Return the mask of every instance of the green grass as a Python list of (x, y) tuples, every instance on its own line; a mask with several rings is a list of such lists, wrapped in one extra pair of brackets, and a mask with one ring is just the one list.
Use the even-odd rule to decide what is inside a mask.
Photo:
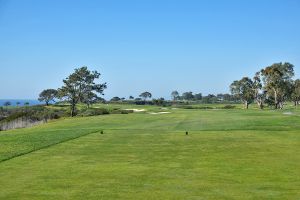
[[(108, 115), (82, 118), (84, 117), (62, 119), (31, 128), (0, 132), (0, 199), (281, 199), (300, 199), (300, 111), (292, 110), (292, 115), (285, 114), (288, 111), (256, 110), (243, 110), (239, 109), (225, 110), (172, 109), (162, 110), (158, 107), (145, 107), (152, 112), (167, 111), (171, 114), (151, 115), (147, 113), (139, 113), (124, 115)], [(121, 105), (113, 105), (125, 108), (144, 108), (140, 106)], [(189, 136), (185, 135), (185, 130), (189, 131)], [(104, 134), (100, 134), (100, 130), (104, 130)]]

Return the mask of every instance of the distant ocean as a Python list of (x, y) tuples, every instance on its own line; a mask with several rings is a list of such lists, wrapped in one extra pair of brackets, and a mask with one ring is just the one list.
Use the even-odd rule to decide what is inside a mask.
[(5, 102), (10, 102), (12, 106), (16, 106), (17, 104), (15, 103), (20, 102), (20, 106), (23, 106), (27, 101), (29, 104), (30, 105), (35, 105), (44, 104), (44, 102), (41, 102), (37, 100), (31, 99), (0, 99), (0, 106), (3, 106)]

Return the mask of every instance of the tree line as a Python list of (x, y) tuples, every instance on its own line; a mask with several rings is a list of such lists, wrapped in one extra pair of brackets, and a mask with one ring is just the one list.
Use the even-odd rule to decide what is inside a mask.
[[(65, 102), (70, 104), (70, 112), (71, 116), (75, 116), (77, 114), (76, 105), (79, 103), (84, 103), (88, 107), (94, 103), (105, 102), (107, 101), (99, 95), (103, 95), (103, 91), (107, 88), (107, 83), (97, 83), (96, 80), (100, 79), (100, 73), (96, 71), (90, 71), (85, 65), (84, 67), (78, 68), (71, 74), (63, 80), (63, 84), (60, 88), (56, 89), (46, 89), (41, 92), (39, 96), (38, 100), (45, 102), (47, 106), (52, 102), (55, 102), (56, 98), (61, 102)], [(184, 101), (200, 101), (203, 103), (214, 103), (222, 101), (235, 101), (238, 99), (234, 96), (229, 94), (220, 94), (216, 95), (210, 94), (204, 97), (201, 93), (185, 92), (180, 95), (178, 91), (173, 91), (171, 94), (173, 102)], [(166, 105), (172, 104), (168, 101), (163, 98), (151, 99), (152, 95), (149, 91), (145, 91), (138, 96), (140, 97), (134, 98), (133, 96), (129, 96), (129, 101), (133, 101), (137, 104)], [(114, 97), (109, 102), (115, 102), (126, 101), (126, 98)]]
[(275, 63), (260, 70), (261, 71), (256, 72), (253, 78), (245, 77), (239, 80), (235, 80), (230, 86), (230, 90), (233, 95), (244, 103), (244, 107), (247, 109), (251, 103), (256, 102), (259, 108), (263, 109), (265, 105), (267, 105), (276, 109), (283, 109), (285, 101), (293, 101), (295, 106), (299, 105), (300, 99), (300, 79), (293, 80), (294, 74), (294, 65), (287, 62), (283, 63), (281, 62), (279, 63)]
[[(258, 72), (256, 72), (253, 78), (245, 77), (239, 80), (234, 81), (230, 86), (231, 94), (211, 94), (204, 96), (201, 93), (185, 92), (181, 94), (177, 91), (171, 92), (172, 103), (183, 101), (195, 101), (201, 103), (236, 102), (242, 101), (247, 110), (251, 103), (256, 102), (259, 108), (263, 109), (265, 105), (272, 106), (276, 109), (282, 109), (286, 101), (293, 101), (295, 106), (299, 105), (300, 99), (300, 79), (293, 80), (294, 74), (294, 67), (291, 63), (275, 63), (262, 69)], [(75, 116), (77, 111), (75, 106), (79, 103), (84, 103), (89, 107), (91, 104), (106, 101), (101, 96), (107, 87), (107, 83), (97, 83), (96, 81), (100, 78), (101, 74), (96, 71), (90, 71), (86, 66), (78, 68), (71, 74), (63, 80), (63, 85), (57, 89), (47, 89), (42, 91), (39, 95), (39, 100), (45, 102), (47, 106), (56, 99), (70, 104), (71, 116)], [(162, 105), (168, 103), (170, 105), (171, 101), (167, 101), (163, 98), (153, 99), (151, 101), (152, 95), (149, 91), (145, 91), (136, 98), (129, 96), (128, 100), (137, 102), (135, 104), (149, 104)], [(110, 101), (113, 102), (126, 101), (126, 98), (113, 97)]]
[[(3, 106), (7, 107), (12, 105), (13, 104), (9, 101), (7, 101), (3, 103)], [(17, 101), (15, 104), (17, 107), (21, 105), (21, 102)], [(27, 102), (24, 102), (23, 105), (25, 106), (27, 106), (31, 103)]]
[(171, 94), (171, 100), (167, 100), (163, 97), (151, 99), (153, 95), (149, 92), (144, 92), (142, 93), (136, 98), (131, 95), (130, 95), (128, 99), (124, 97), (121, 98), (116, 96), (112, 98), (111, 98), (109, 102), (123, 102), (127, 103), (144, 104), (159, 105), (164, 104), (168, 104), (189, 103), (204, 103), (208, 104), (213, 103), (236, 103), (240, 101), (240, 100), (233, 95), (229, 94), (222, 94), (222, 93), (215, 95), (214, 94), (202, 95), (202, 93), (194, 93), (190, 91), (188, 92), (184, 92), (181, 94), (177, 91), (173, 91)]
[(172, 92), (171, 95), (173, 102), (180, 101), (196, 101), (202, 103), (209, 103), (228, 102), (235, 102), (239, 100), (234, 96), (230, 94), (222, 94), (222, 93), (215, 95), (214, 94), (202, 95), (202, 93), (194, 93), (190, 91), (188, 92), (183, 92), (180, 96), (180, 93), (176, 90)]

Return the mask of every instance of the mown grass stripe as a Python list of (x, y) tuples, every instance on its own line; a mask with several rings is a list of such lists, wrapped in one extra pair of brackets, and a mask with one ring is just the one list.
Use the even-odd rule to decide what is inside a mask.
[(77, 139), (81, 137), (89, 135), (95, 133), (102, 131), (100, 130), (96, 130), (98, 131), (89, 132), (84, 134), (69, 138), (56, 142), (54, 142), (54, 143), (43, 146), (36, 149), (33, 149), (25, 152), (17, 153), (16, 155), (5, 158), (2, 158), (0, 161), (0, 163), (2, 163), (9, 160), (25, 155), (44, 149), (60, 144), (66, 142)]

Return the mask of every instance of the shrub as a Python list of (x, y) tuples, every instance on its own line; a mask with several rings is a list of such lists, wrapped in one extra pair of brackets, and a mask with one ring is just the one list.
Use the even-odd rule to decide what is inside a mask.
[(28, 113), (22, 112), (16, 112), (14, 113), (13, 113), (4, 119), (6, 122), (9, 122), (19, 118), (24, 117), (27, 115), (28, 115)]
[(64, 117), (69, 116), (69, 112), (67, 112), (63, 110), (49, 110), (47, 113), (47, 119), (59, 119), (60, 117)]
[(3, 118), (2, 116), (2, 118), (4, 121), (9, 122), (17, 119), (22, 118), (33, 121), (39, 121), (51, 119), (57, 119), (63, 116), (67, 116), (66, 115), (64, 110), (56, 110), (48, 109), (44, 107), (40, 106), (33, 106), (35, 107), (31, 107), (16, 109), (11, 110), (9, 113), (6, 113), (7, 117)]
[(198, 109), (215, 109), (213, 107), (205, 106), (201, 106), (203, 107), (198, 107)]
[(107, 109), (103, 108), (88, 108), (90, 109), (82, 110), (80, 114), (82, 116), (92, 116), (103, 115), (110, 114), (110, 113)]
[(221, 108), (223, 109), (233, 109), (237, 106), (231, 105), (225, 105), (225, 106)]
[(200, 106), (199, 108), (199, 106), (185, 105), (180, 105), (176, 107), (179, 107), (177, 108), (190, 109), (213, 109), (213, 107), (204, 106)]
[(133, 113), (133, 110), (114, 110), (113, 109), (112, 114), (126, 114)]

